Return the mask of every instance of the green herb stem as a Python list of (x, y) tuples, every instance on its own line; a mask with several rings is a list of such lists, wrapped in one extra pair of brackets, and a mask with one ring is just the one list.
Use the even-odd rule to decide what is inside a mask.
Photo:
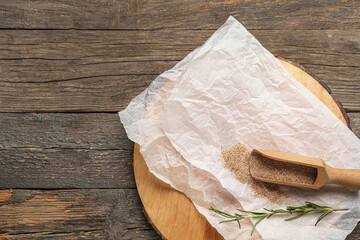
[(321, 213), (315, 224), (315, 226), (326, 216), (332, 212), (337, 211), (345, 211), (349, 209), (336, 209), (326, 206), (321, 206), (311, 202), (305, 201), (305, 205), (296, 207), (290, 206), (286, 207), (286, 209), (279, 209), (271, 210), (264, 208), (265, 212), (260, 212), (248, 211), (237, 209), (240, 213), (246, 213), (247, 215), (235, 213), (234, 215), (215, 209), (212, 206), (209, 210), (213, 211), (218, 214), (225, 218), (228, 218), (228, 220), (224, 220), (219, 223), (235, 222), (235, 220), (238, 224), (239, 228), (241, 227), (240, 220), (248, 218), (260, 218), (254, 225), (251, 231), (251, 235), (252, 235), (257, 225), (262, 221), (269, 218), (274, 215), (279, 214), (289, 214), (298, 213), (295, 216), (285, 219), (285, 221), (291, 221), (299, 218), (307, 214), (312, 212), (316, 212)]

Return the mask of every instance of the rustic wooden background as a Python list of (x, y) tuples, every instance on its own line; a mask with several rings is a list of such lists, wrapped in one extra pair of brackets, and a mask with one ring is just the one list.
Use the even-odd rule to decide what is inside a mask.
[[(68, 0), (50, 1), (0, 0), (0, 190), (0, 228), (0, 239), (160, 239), (141, 213), (142, 206), (136, 191), (132, 167), (133, 144), (126, 136), (117, 114), (158, 75), (172, 66), (201, 44), (232, 14), (270, 51), (300, 64), (331, 88), (333, 97), (341, 101), (351, 120), (352, 130), (360, 137), (360, 1), (295, 1), (161, 1), (127, 1), (105, 0), (72, 1)], [(347, 239), (360, 239), (360, 230), (359, 226)]]

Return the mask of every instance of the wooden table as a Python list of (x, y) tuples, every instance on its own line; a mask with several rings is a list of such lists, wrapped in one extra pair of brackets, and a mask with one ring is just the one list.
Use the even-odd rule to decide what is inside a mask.
[[(141, 211), (142, 207), (136, 190), (132, 165), (133, 144), (126, 136), (117, 114), (158, 75), (173, 66), (195, 48), (201, 45), (231, 14), (235, 17), (270, 51), (300, 64), (331, 88), (333, 97), (341, 101), (351, 121), (352, 130), (360, 137), (360, 1), (354, 1), (258, 1), (213, 1), (209, 2), (181, 1), (126, 1), (104, 0), (74, 1), (35, 1), (13, 0), (0, 2), (0, 190), (0, 239), (159, 239), (158, 235), (147, 222)], [(360, 239), (360, 230), (359, 226), (347, 239)]]

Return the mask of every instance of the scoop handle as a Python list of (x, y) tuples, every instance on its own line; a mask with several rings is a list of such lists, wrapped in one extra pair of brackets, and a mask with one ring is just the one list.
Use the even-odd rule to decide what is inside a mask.
[(349, 188), (360, 190), (360, 170), (354, 169), (343, 169), (333, 168), (328, 166), (327, 165), (326, 170), (328, 174), (329, 178), (328, 184), (339, 184)]

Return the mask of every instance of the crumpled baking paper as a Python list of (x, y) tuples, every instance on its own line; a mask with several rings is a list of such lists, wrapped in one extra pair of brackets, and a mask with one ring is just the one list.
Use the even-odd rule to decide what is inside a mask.
[[(263, 47), (237, 20), (230, 16), (226, 22), (200, 47), (196, 49), (171, 69), (158, 76), (147, 89), (131, 101), (128, 107), (119, 114), (129, 138), (140, 145), (140, 150), (151, 172), (157, 177), (188, 196), (199, 210), (225, 239), (332, 239), (336, 240), (343, 239), (354, 229), (360, 218), (360, 197), (358, 191), (332, 185), (326, 186), (319, 190), (314, 190), (286, 187), (280, 188), (292, 197), (277, 205), (264, 198), (254, 198), (254, 194), (249, 185), (237, 181), (233, 173), (223, 167), (221, 149), (228, 149), (238, 143), (244, 143), (250, 150), (254, 148), (293, 153), (321, 158), (330, 166), (341, 168), (360, 168), (360, 140), (316, 97), (293, 77), (272, 54)], [(236, 223), (218, 224), (222, 218), (207, 209), (211, 206), (232, 213), (238, 208), (254, 211), (262, 211), (263, 207), (270, 208), (286, 207), (288, 205), (303, 205), (305, 200), (338, 208), (349, 208), (351, 211), (331, 213), (315, 227), (316, 216), (310, 214), (293, 221), (285, 222), (283, 217), (274, 217), (258, 224), (256, 233), (250, 238), (251, 227), (254, 222), (244, 221), (239, 231)]]

